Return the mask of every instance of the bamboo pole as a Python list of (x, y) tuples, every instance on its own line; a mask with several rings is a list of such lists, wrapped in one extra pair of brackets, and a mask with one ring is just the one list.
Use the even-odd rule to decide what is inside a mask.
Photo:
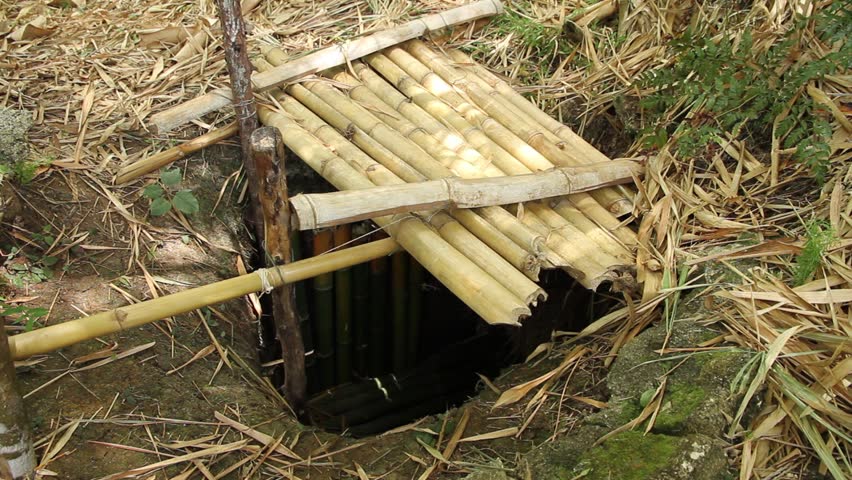
[(469, 179), (453, 177), (411, 184), (400, 184), (363, 190), (298, 195), (290, 199), (296, 218), (296, 227), (301, 230), (308, 230), (361, 220), (380, 215), (445, 208), (471, 208), (519, 203), (592, 190), (603, 186), (629, 182), (642, 171), (638, 163), (624, 160), (605, 164), (558, 168), (550, 171), (524, 175)]
[(387, 343), (386, 334), (388, 295), (389, 282), (387, 277), (388, 267), (388, 258), (380, 258), (370, 262), (370, 296), (371, 300), (370, 307), (369, 352), (369, 371), (371, 376), (376, 377), (388, 372), (386, 359), (388, 356), (383, 348)]
[(408, 277), (408, 293), (409, 297), (408, 308), (406, 350), (407, 367), (410, 368), (415, 366), (418, 360), (420, 337), (420, 327), (422, 322), (423, 312), (423, 296), (424, 270), (420, 264), (409, 256)]
[(391, 258), (391, 287), (392, 309), (392, 371), (397, 374), (402, 373), (407, 365), (406, 357), (408, 344), (408, 321), (407, 317), (408, 303), (408, 256), (403, 252), (397, 252)]
[[(0, 478), (14, 480), (33, 479), (36, 463), (36, 459), (33, 448), (33, 440), (31, 429), (24, 402), (16, 385), (15, 376), (15, 369), (5, 328), (5, 321), (0, 321), (0, 406), (0, 469)], [(3, 316), (0, 320), (5, 320)]]
[[(313, 336), (313, 328), (311, 319), (309, 299), (305, 280), (294, 284), (296, 306), (305, 354), (304, 360), (307, 380), (307, 393), (318, 391), (317, 380), (318, 378)], [(293, 231), (291, 240), (292, 254), (293, 261), (298, 261), (304, 259), (301, 235), (299, 231)]]
[[(365, 174), (375, 183), (385, 185), (399, 183), (386, 175), (383, 166), (402, 180), (410, 183), (423, 181), (427, 178), (418, 172), (359, 128), (354, 125), (342, 114), (307, 90), (301, 92), (305, 101), (315, 110), (316, 114), (291, 97), (282, 93), (274, 95), (283, 108), (306, 129), (339, 152), (354, 164), (358, 164)], [(494, 216), (501, 219), (502, 230), (483, 220), (477, 213), (466, 210), (452, 212), (453, 216), (496, 252), (533, 280), (537, 280), (540, 266), (536, 256), (544, 243), (544, 239), (528, 229), (502, 209), (495, 209)], [(349, 139), (342, 136), (335, 129), (349, 133)], [(262, 60), (257, 63), (260, 69), (268, 68)], [(320, 119), (317, 114), (323, 117), (329, 124)], [(374, 159), (380, 164), (375, 165)]]
[[(397, 27), (379, 32), (339, 45), (330, 46), (307, 55), (269, 71), (257, 74), (251, 79), (255, 90), (261, 92), (303, 76), (338, 66), (395, 44), (452, 26), (462, 24), (501, 13), (503, 8), (499, 0), (479, 0), (479, 1), (443, 12), (425, 16), (411, 21)], [(222, 88), (212, 91), (152, 116), (150, 121), (158, 133), (166, 132), (206, 114), (223, 108), (230, 103), (231, 97), (229, 90)]]
[[(290, 263), (292, 259), (290, 240), (290, 214), (288, 206), (286, 176), (284, 163), (285, 155), (280, 133), (273, 128), (264, 127), (253, 131), (251, 138), (251, 154), (262, 183), (259, 189), (260, 203), (263, 214), (265, 235), (263, 243), (266, 256), (266, 267)], [(273, 320), (281, 347), (285, 373), (284, 390), (291, 407), (300, 416), (303, 411), (307, 386), (305, 367), (305, 351), (294, 297), (295, 291), (292, 285), (286, 284), (273, 291)]]
[[(379, 217), (372, 220), (389, 231), (396, 240), (429, 271), (488, 323), (519, 325), (519, 317), (529, 315), (529, 308), (518, 301), (514, 294), (431, 230), (420, 218), (407, 216)], [(282, 115), (265, 108), (260, 111), (261, 119), (265, 124), (278, 127), (288, 147), (338, 189), (370, 188), (373, 184), (315, 138), (302, 129), (288, 128), (293, 126), (293, 122)]]
[[(336, 360), (336, 383), (345, 383), (351, 380), (353, 367), (352, 360), (353, 347), (352, 342), (353, 306), (352, 285), (352, 271), (348, 268), (338, 270), (334, 273), (335, 293), (334, 303), (335, 307), (335, 320), (336, 328), (335, 332), (336, 348), (335, 356)], [(351, 230), (349, 225), (342, 225), (334, 229), (334, 242), (336, 247), (341, 247), (347, 244), (351, 239)]]
[(37, 329), (10, 337), (8, 342), (12, 359), (21, 360), (37, 354), (42, 354), (86, 340), (127, 330), (135, 327), (256, 292), (307, 279), (341, 268), (385, 256), (397, 250), (400, 246), (392, 240), (387, 239), (267, 269), (262, 269), (248, 274), (131, 305), (124, 306), (78, 319)]
[[(446, 53), (464, 68), (489, 85), (504, 99), (562, 140), (557, 146), (562, 149), (573, 149), (582, 157), (591, 159), (596, 163), (608, 158), (578, 135), (569, 127), (556, 120), (536, 106), (533, 102), (519, 94), (507, 83), (474, 61), (466, 54), (456, 49), (449, 49)], [(622, 192), (628, 199), (632, 198), (632, 192), (622, 188)]]
[[(397, 68), (389, 68), (387, 62), (383, 62), (384, 57), (379, 55), (370, 56), (368, 61), (379, 69), (383, 75), (407, 84), (417, 79), (424, 89), (431, 93), (432, 97), (420, 97), (419, 101), (432, 102), (440, 98), (446, 101), (473, 123), (478, 123), (491, 139), (507, 149), (533, 171), (553, 168), (553, 164), (543, 156), (498, 122), (486, 116), (476, 107), (456, 93), (443, 79), (401, 48), (394, 47), (387, 51), (388, 59), (393, 61)], [(611, 231), (624, 227), (616, 217), (586, 193), (578, 193), (568, 197), (581, 211), (596, 223)], [(415, 102), (419, 100), (412, 97)]]
[(258, 126), (257, 112), (252, 91), (251, 78), (252, 67), (247, 51), (245, 27), (239, 7), (239, 0), (215, 0), (223, 33), (223, 41), (231, 85), (233, 103), (240, 135), (242, 151), (242, 160), (246, 173), (250, 196), (249, 211), (257, 240), (264, 238), (263, 225), (263, 216), (260, 210), (258, 186), (260, 182), (251, 152), (250, 136)]
[[(473, 235), (462, 228), (457, 228), (458, 222), (437, 218), (446, 215), (439, 213), (432, 216), (432, 222), (440, 222), (440, 227), (451, 223), (455, 228), (439, 229), (442, 237), (459, 251), (464, 251), (467, 257), (493, 279), (511, 292), (509, 300), (514, 301), (521, 300), (525, 304), (536, 301), (543, 293), (539, 287)], [(353, 104), (347, 96), (335, 95), (323, 88), (317, 88), (319, 95), (313, 96), (302, 87), (296, 85), (290, 88), (295, 94), (314, 104), (321, 102), (333, 102), (343, 115), (388, 147), (403, 154), (406, 152), (426, 170), (435, 175), (447, 176), (449, 172), (438, 164), (425, 150), (416, 150), (418, 145), (411, 145), (408, 140), (365, 110)], [(403, 180), (388, 178), (388, 184), (400, 184)], [(281, 126), (292, 125), (294, 122), (281, 118)], [(518, 221), (506, 213), (513, 223)], [(402, 142), (395, 145), (394, 141)]]
[[(464, 92), (487, 114), (538, 151), (557, 166), (574, 166), (592, 164), (593, 160), (576, 155), (573, 149), (559, 149), (557, 145), (559, 139), (546, 129), (528, 119), (523, 112), (502, 102), (499, 97), (491, 95), (475, 81), (471, 81), (466, 73), (450, 65), (446, 58), (437, 54), (426, 46), (422, 41), (413, 40), (405, 44), (406, 50), (437, 74), (446, 82)], [(594, 198), (615, 215), (625, 214), (632, 211), (632, 204), (613, 189), (603, 189), (591, 193)]]
[[(353, 352), (356, 374), (363, 378), (369, 376), (369, 363), (368, 359), (370, 314), (371, 305), (370, 290), (370, 265), (360, 264), (354, 266), (352, 270), (353, 294), (353, 339), (354, 345)], [(362, 229), (354, 229), (355, 237), (361, 237)], [(364, 240), (356, 238), (354, 245), (364, 244)], [(362, 227), (366, 227), (366, 224), (358, 224)]]
[[(320, 378), (320, 388), (327, 388), (335, 385), (335, 306), (334, 277), (333, 273), (325, 273), (314, 278), (313, 283), (313, 310), (316, 318), (314, 335), (315, 341), (315, 350)], [(313, 256), (319, 256), (333, 248), (333, 235), (331, 230), (325, 229), (314, 232), (313, 243)]]
[(182, 144), (168, 149), (121, 168), (118, 172), (114, 182), (117, 185), (125, 184), (141, 176), (154, 171), (209, 146), (231, 137), (239, 131), (237, 123), (233, 122), (223, 127), (216, 129)]

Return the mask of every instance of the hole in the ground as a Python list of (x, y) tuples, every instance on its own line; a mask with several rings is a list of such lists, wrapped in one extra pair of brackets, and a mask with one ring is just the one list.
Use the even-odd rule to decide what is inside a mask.
[[(308, 355), (306, 361), (309, 386), (308, 421), (325, 430), (359, 436), (376, 434), (459, 405), (476, 394), (481, 374), (492, 379), (504, 368), (525, 358), (537, 345), (548, 340), (554, 329), (579, 331), (612, 305), (606, 296), (590, 292), (561, 271), (542, 272), (540, 283), (550, 297), (533, 310), (533, 315), (523, 321), (523, 327), (489, 326), (406, 253), (402, 253), (300, 283), (296, 292)], [(318, 254), (331, 245), (335, 237), (344, 240), (350, 237), (347, 227), (297, 235), (302, 257)], [(262, 357), (267, 360), (281, 357), (270, 319), (264, 319), (263, 328), (267, 339)], [(353, 227), (356, 236), (370, 228), (366, 223)], [(282, 375), (280, 367), (272, 374), (274, 383), (281, 384)]]
[[(309, 397), (307, 416), (302, 419), (328, 431), (358, 436), (376, 434), (459, 405), (476, 394), (481, 383), (480, 374), (493, 379), (505, 368), (524, 359), (541, 343), (549, 340), (553, 330), (578, 331), (609, 310), (614, 302), (604, 294), (590, 292), (560, 270), (542, 271), (539, 283), (548, 294), (548, 300), (534, 308), (532, 316), (522, 321), (523, 327), (489, 326), (405, 252), (296, 284), (296, 296), (305, 344)], [(331, 230), (293, 234), (294, 259), (306, 258), (374, 230), (374, 224), (366, 222)], [(331, 186), (294, 156), (289, 156), (287, 172), (289, 194), (334, 190)], [(261, 319), (261, 361), (267, 363), (282, 358), (271, 316)], [(268, 372), (274, 384), (283, 386), (283, 369), (279, 366)], [(380, 232), (365, 236), (361, 241), (375, 240), (384, 235)], [(263, 310), (271, 313), (271, 304), (265, 304)], [(261, 301), (270, 302), (269, 296), (262, 296)]]

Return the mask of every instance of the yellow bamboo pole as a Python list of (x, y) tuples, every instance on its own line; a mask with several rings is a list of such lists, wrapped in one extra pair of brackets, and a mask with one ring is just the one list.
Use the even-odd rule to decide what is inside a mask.
[[(298, 102), (282, 92), (275, 97), (297, 123), (337, 151), (377, 185), (390, 185), (402, 180), (384, 167), (381, 163), (377, 163), (315, 114)], [(535, 257), (520, 247), (498, 229), (473, 212), (464, 210), (453, 212), (453, 216), (475, 235), (510, 263), (533, 280), (537, 279), (540, 266)], [(417, 181), (426, 180), (422, 175)], [(394, 154), (385, 150), (388, 156)], [(395, 156), (395, 161), (402, 162)]]
[(135, 327), (256, 292), (297, 282), (339, 269), (391, 254), (400, 247), (391, 238), (267, 269), (262, 269), (248, 274), (131, 305), (120, 307), (86, 317), (22, 333), (9, 338), (10, 353), (15, 360), (21, 360), (33, 355), (42, 354), (86, 340), (127, 330)]
[[(500, 97), (552, 133), (560, 140), (556, 145), (561, 149), (566, 150), (571, 149), (576, 151), (578, 155), (596, 162), (608, 158), (577, 134), (570, 128), (556, 120), (540, 109), (531, 101), (521, 95), (507, 83), (477, 63), (464, 53), (456, 49), (449, 49), (446, 53), (464, 69), (472, 74), (477, 79), (493, 88)], [(617, 188), (627, 199), (632, 199), (635, 192), (622, 186)]]
[[(519, 318), (530, 314), (529, 308), (512, 292), (443, 239), (421, 219), (410, 215), (399, 215), (392, 217), (379, 217), (373, 219), (378, 225), (386, 229), (396, 241), (450, 290), (488, 323), (519, 325)], [(354, 168), (332, 152), (320, 141), (301, 128), (293, 128), (294, 122), (285, 116), (266, 108), (260, 108), (259, 115), (264, 124), (279, 128), (288, 147), (310, 166), (340, 190), (366, 188), (375, 185)]]
[[(394, 47), (385, 51), (388, 58), (415, 80), (434, 96), (432, 99), (420, 97), (420, 101), (434, 102), (439, 98), (447, 102), (473, 123), (478, 123), (494, 141), (504, 147), (534, 171), (533, 165), (539, 165), (543, 171), (555, 167), (550, 161), (498, 122), (486, 116), (475, 106), (455, 92), (452, 86), (414, 57), (401, 48)], [(611, 231), (624, 227), (614, 215), (586, 193), (580, 193), (569, 196), (576, 207), (596, 223)], [(371, 55), (367, 60), (389, 78), (398, 78), (398, 69), (388, 69), (385, 64), (375, 60), (380, 59), (380, 55)], [(485, 125), (494, 126), (486, 131)], [(413, 101), (419, 101), (413, 97)]]
[[(446, 213), (436, 212), (427, 215), (429, 222), (433, 224), (444, 239), (468, 258), (476, 265), (511, 292), (524, 304), (535, 303), (544, 293), (536, 284), (501, 256), (492, 250), (488, 245), (472, 234)], [(351, 149), (338, 139), (329, 137), (339, 148), (335, 149), (349, 160), (350, 166), (360, 172), (362, 176), (367, 177), (371, 171), (386, 171), (385, 175), (376, 178), (378, 185), (400, 185), (406, 183), (365, 155), (354, 154), (351, 158), (345, 153), (354, 153)], [(297, 122), (279, 114), (275, 118), (276, 126), (290, 132), (297, 132), (303, 128)], [(318, 126), (314, 121), (309, 123), (314, 127)]]

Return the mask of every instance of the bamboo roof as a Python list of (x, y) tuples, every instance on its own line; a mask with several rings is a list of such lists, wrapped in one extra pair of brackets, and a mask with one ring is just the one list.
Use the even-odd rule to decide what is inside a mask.
[[(269, 93), (267, 107), (259, 109), (262, 123), (280, 128), (286, 145), (340, 191), (452, 177), (477, 178), (524, 174), (553, 168), (610, 161), (604, 155), (511, 89), (508, 85), (460, 52), (414, 39)], [(507, 207), (486, 207), (468, 210), (440, 210), (378, 218), (374, 221), (399, 241), (405, 249), (489, 323), (516, 324), (545, 293), (536, 283), (540, 269), (562, 268), (587, 288), (595, 289), (605, 282), (616, 282), (620, 288), (636, 286), (630, 272), (635, 262), (636, 234), (617, 217), (631, 210), (630, 190), (611, 188)], [(262, 73), (287, 62), (287, 54), (276, 48), (267, 48), (255, 64)]]

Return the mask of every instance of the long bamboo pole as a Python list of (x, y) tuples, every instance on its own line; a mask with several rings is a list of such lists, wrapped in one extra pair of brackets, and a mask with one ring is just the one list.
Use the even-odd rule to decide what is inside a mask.
[[(438, 213), (430, 216), (433, 223), (440, 222), (439, 232), (443, 238), (458, 250), (464, 252), (467, 258), (489, 275), (494, 280), (513, 293), (513, 298), (520, 300), (526, 305), (544, 295), (543, 291), (534, 283), (476, 237), (445, 214)], [(365, 110), (356, 106), (347, 96), (333, 94), (322, 88), (318, 88), (319, 95), (315, 96), (299, 85), (294, 85), (289, 89), (314, 104), (322, 102), (333, 103), (347, 119), (366, 129), (373, 136), (388, 147), (417, 161), (431, 175), (448, 176), (449, 172), (439, 164), (427, 151), (418, 149), (416, 145)], [(293, 126), (294, 122), (282, 117), (278, 119), (282, 127)], [(398, 178), (386, 178), (387, 184), (402, 184), (402, 180)], [(366, 172), (370, 170), (371, 164), (358, 166)]]
[[(452, 59), (459, 63), (461, 67), (471, 72), (477, 77), (492, 87), (501, 97), (547, 129), (563, 141), (557, 144), (561, 149), (575, 149), (577, 154), (596, 162), (608, 158), (578, 135), (569, 127), (556, 120), (540, 109), (531, 101), (518, 93), (507, 83), (474, 61), (466, 54), (456, 49), (449, 49), (447, 52)], [(626, 196), (630, 199), (633, 193), (622, 189)]]
[[(365, 133), (354, 126), (343, 130), (352, 133), (351, 142), (307, 108), (289, 96), (282, 93), (275, 96), (287, 112), (304, 128), (337, 151), (372, 181), (378, 185), (391, 185), (400, 184), (406, 179), (392, 176), (397, 170), (407, 175), (413, 170), (399, 158), (365, 134), (360, 138), (357, 132)], [(450, 213), (472, 233), (519, 270), (532, 279), (537, 280), (540, 265), (535, 256), (527, 252), (501, 231), (472, 211), (463, 210)], [(350, 125), (347, 119), (329, 105), (319, 101), (316, 105), (325, 116), (337, 119), (336, 125)], [(406, 181), (425, 182), (426, 177), (414, 171), (415, 177)], [(540, 249), (539, 244), (527, 239), (530, 250), (536, 252)], [(367, 151), (378, 152), (372, 156), (378, 159), (378, 163), (364, 153)], [(516, 221), (513, 217), (504, 211), (504, 216)], [(393, 167), (393, 172), (388, 171), (385, 166)], [(540, 243), (544, 244), (544, 238), (540, 237)], [(361, 147), (363, 151), (354, 145)]]
[[(382, 54), (371, 55), (367, 61), (401, 88), (411, 89), (411, 82), (418, 81), (422, 88), (412, 90), (419, 95), (411, 98), (416, 102), (423, 102), (427, 106), (441, 100), (448, 102), (452, 107), (461, 112), (471, 123), (478, 124), (494, 142), (503, 147), (526, 165), (533, 171), (553, 168), (554, 164), (498, 122), (482, 113), (479, 109), (455, 92), (453, 87), (417, 59), (401, 48), (394, 47), (385, 51), (387, 58)], [(579, 193), (569, 196), (578, 209), (599, 225), (612, 231), (625, 227), (614, 215), (586, 193)], [(424, 90), (431, 95), (425, 97)]]
[(218, 128), (184, 143), (140, 160), (121, 168), (117, 173), (114, 183), (120, 185), (131, 181), (141, 176), (154, 171), (204, 148), (231, 137), (239, 131), (237, 123), (233, 122), (224, 127)]
[[(530, 315), (530, 310), (518, 297), (443, 239), (421, 219), (408, 215), (391, 217), (378, 217), (373, 220), (388, 231), (400, 244), (451, 291), (488, 323), (519, 325), (519, 317)], [(304, 130), (292, 128), (293, 122), (282, 115), (265, 108), (260, 110), (261, 119), (265, 124), (278, 127), (282, 132), (285, 142), (296, 154), (337, 188), (342, 190), (351, 189), (369, 188), (375, 185)]]
[(8, 342), (12, 358), (19, 361), (33, 355), (42, 354), (86, 340), (122, 331), (193, 310), (222, 302), (255, 292), (259, 292), (307, 279), (348, 266), (389, 255), (398, 249), (399, 245), (390, 238), (284, 265), (256, 271), (248, 274), (131, 305), (120, 307), (75, 320), (49, 326), (10, 337)]
[(377, 187), (373, 189), (315, 194), (300, 194), (290, 199), (296, 219), (297, 229), (307, 230), (367, 219), (375, 216), (440, 208), (471, 208), (519, 203), (592, 190), (604, 186), (630, 182), (634, 176), (641, 173), (640, 165), (630, 160), (602, 164), (560, 168), (550, 171), (524, 175), (469, 179), (454, 177), (418, 183)]
[[(292, 254), (290, 242), (290, 213), (288, 207), (284, 149), (280, 134), (275, 128), (264, 127), (254, 131), (251, 136), (251, 153), (262, 184), (258, 190), (263, 214), (265, 236), (263, 244), (267, 257), (266, 262), (267, 266), (284, 264), (292, 262)], [(305, 350), (294, 296), (295, 291), (292, 285), (286, 284), (273, 291), (273, 318), (284, 361), (284, 391), (292, 409), (300, 416), (303, 411), (307, 386), (305, 366)]]
[[(424, 35), (428, 33), (501, 13), (503, 8), (499, 0), (480, 0), (473, 3), (413, 20), (397, 27), (379, 32), (339, 45), (330, 46), (307, 55), (269, 71), (254, 75), (252, 81), (255, 90), (259, 92), (264, 91), (300, 77), (341, 65), (392, 45)], [(231, 102), (231, 95), (228, 89), (220, 88), (152, 116), (150, 121), (159, 133), (166, 132), (206, 114), (223, 108)]]
[[(315, 277), (313, 281), (313, 301), (315, 317), (315, 352), (317, 357), (321, 388), (328, 388), (335, 384), (336, 361), (335, 356), (335, 307), (334, 274), (330, 272)], [(313, 252), (315, 256), (324, 253), (333, 247), (333, 234), (331, 230), (327, 229), (314, 232), (313, 243)]]
[[(593, 163), (593, 160), (575, 154), (572, 149), (561, 149), (555, 144), (560, 142), (554, 134), (532, 122), (523, 112), (510, 105), (503, 103), (499, 97), (490, 95), (483, 85), (468, 77), (467, 73), (450, 65), (447, 59), (433, 51), (422, 41), (413, 40), (403, 45), (409, 52), (439, 75), (449, 84), (464, 92), (481, 108), (489, 115), (537, 150), (557, 166), (573, 166)], [(613, 189), (602, 189), (591, 193), (601, 204), (616, 215), (625, 214), (632, 210), (632, 204)]]
[[(352, 339), (353, 335), (353, 292), (352, 286), (353, 276), (350, 268), (338, 269), (334, 274), (335, 292), (334, 304), (335, 308), (335, 343), (336, 375), (337, 383), (345, 383), (350, 381), (352, 377), (353, 365), (352, 361), (353, 353)], [(334, 229), (334, 242), (336, 247), (345, 246), (351, 239), (351, 226), (343, 225)]]

